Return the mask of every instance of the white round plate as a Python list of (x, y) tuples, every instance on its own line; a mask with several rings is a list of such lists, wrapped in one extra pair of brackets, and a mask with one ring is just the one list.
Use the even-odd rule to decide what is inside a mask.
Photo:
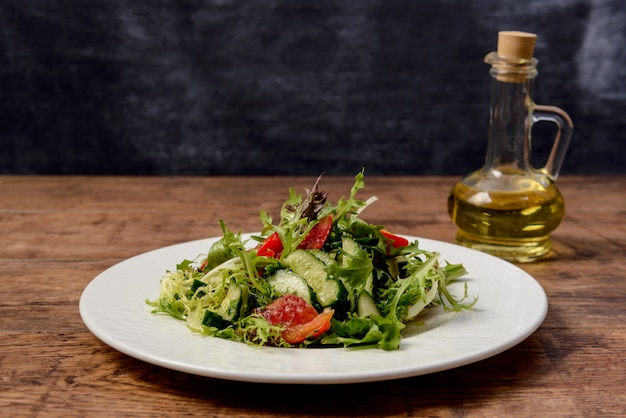
[(187, 242), (151, 251), (126, 260), (107, 269), (90, 282), (82, 294), (79, 306), (82, 319), (91, 332), (109, 346), (132, 357), (160, 366), (193, 374), (231, 380), (255, 382), (303, 384), (351, 383), (388, 380), (426, 374), (462, 366), (488, 358), (515, 346), (534, 332), (545, 319), (548, 306), (546, 294), (538, 282), (523, 270), (499, 258), (450, 243), (408, 236), (410, 240), (419, 239), (420, 248), (441, 253), (441, 260), (463, 264), (469, 273), (449, 288), (454, 295), (462, 296), (464, 282), (469, 288), (469, 297), (478, 296), (478, 301), (473, 309), (454, 314), (444, 312), (440, 307), (430, 310), (424, 320), (426, 325), (407, 328), (399, 350), (340, 348), (295, 349), (249, 346), (245, 344), (191, 333), (184, 322), (165, 315), (153, 315), (145, 299), (156, 300), (160, 290), (160, 279), (166, 271), (174, 269), (177, 263), (206, 253), (216, 238)]

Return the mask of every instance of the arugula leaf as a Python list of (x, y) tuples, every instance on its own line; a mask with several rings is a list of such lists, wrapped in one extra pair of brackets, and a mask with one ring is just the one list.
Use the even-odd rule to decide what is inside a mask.
[(398, 349), (401, 338), (401, 330), (405, 327), (404, 324), (376, 315), (365, 318), (354, 317), (342, 322), (331, 320), (332, 325), (331, 330), (332, 334), (328, 335), (321, 340), (322, 344), (335, 345), (341, 345), (346, 347), (375, 345), (380, 348), (386, 350), (393, 350)]
[(350, 215), (357, 215), (376, 199), (374, 196), (367, 201), (360, 200), (356, 198), (356, 194), (365, 186), (364, 179), (364, 172), (362, 171), (355, 176), (355, 181), (351, 189), (349, 199), (340, 198), (335, 208), (334, 207), (335, 218), (338, 221)]
[(206, 265), (203, 269), (207, 271), (216, 267), (226, 261), (234, 257), (234, 254), (229, 244), (241, 238), (236, 236), (231, 231), (227, 230), (226, 226), (223, 220), (220, 220), (220, 224), (223, 234), (221, 238), (212, 245), (208, 252)]
[(247, 250), (243, 242), (239, 241), (231, 242), (230, 247), (235, 254), (239, 257), (244, 268), (238, 275), (234, 276), (238, 283), (247, 285), (262, 305), (270, 302), (272, 290), (267, 281), (261, 278), (259, 272), (266, 268), (270, 262), (266, 258), (257, 256), (255, 252)]

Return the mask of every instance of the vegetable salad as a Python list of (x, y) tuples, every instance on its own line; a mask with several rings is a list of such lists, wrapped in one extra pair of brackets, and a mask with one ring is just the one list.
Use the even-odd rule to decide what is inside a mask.
[(364, 175), (362, 171), (356, 175), (348, 198), (343, 197), (333, 204), (327, 200), (327, 194), (320, 189), (321, 176), (304, 197), (291, 189), (280, 211), (280, 219), (276, 223), (265, 210), (260, 213), (262, 233), (247, 238), (228, 229), (224, 221), (219, 221), (224, 234), (206, 253), (193, 260), (183, 260), (162, 277), (159, 299), (146, 302), (153, 307), (153, 313), (167, 314), (184, 321), (193, 332), (250, 344), (285, 347), (370, 346), (392, 351), (399, 348), (403, 329), (409, 321), (415, 321), (419, 314), (430, 306), (441, 305), (444, 309), (457, 311), (470, 308), (476, 303), (476, 297), (466, 302), (468, 292), (466, 284), (462, 296), (457, 298), (448, 291), (448, 284), (467, 273), (464, 266), (441, 261), (439, 254), (419, 247), (418, 241), (411, 242), (361, 218), (360, 213), (377, 199), (359, 200), (356, 195), (364, 186)]

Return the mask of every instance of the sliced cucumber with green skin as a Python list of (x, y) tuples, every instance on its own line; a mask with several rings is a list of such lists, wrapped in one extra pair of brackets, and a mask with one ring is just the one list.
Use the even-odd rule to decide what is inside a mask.
[(206, 327), (221, 329), (226, 328), (230, 323), (222, 318), (222, 316), (216, 313), (209, 310), (205, 310), (202, 325)]
[(351, 256), (355, 256), (357, 255), (359, 251), (361, 251), (359, 244), (351, 238), (347, 237), (343, 237), (342, 240), (342, 250), (347, 254)]
[(337, 261), (328, 253), (322, 250), (313, 249), (308, 251), (325, 264), (326, 267), (331, 267), (337, 264)]
[(322, 307), (334, 306), (339, 303), (342, 303), (345, 298), (345, 289), (342, 283), (328, 274), (324, 263), (310, 252), (306, 250), (295, 250), (282, 260), (292, 271), (300, 276), (304, 279), (315, 294), (318, 301)]
[(207, 309), (204, 313), (202, 325), (213, 328), (223, 329), (227, 327), (233, 322), (239, 318), (242, 307), (242, 304), (247, 304), (247, 288), (244, 287), (242, 292), (242, 287), (238, 285), (234, 279), (231, 279), (227, 292), (219, 307), (214, 311)]
[(428, 306), (434, 299), (436, 295), (437, 297), (439, 286), (439, 281), (434, 281), (432, 286), (423, 298), (418, 300), (417, 302), (409, 306), (407, 313), (407, 320), (415, 318), (418, 314), (422, 312), (426, 306)]
[(358, 300), (357, 311), (359, 317), (364, 318), (369, 316), (374, 315), (380, 316), (380, 313), (372, 296), (366, 291), (362, 291), (359, 296)]
[(240, 308), (242, 301), (242, 293), (241, 288), (234, 279), (231, 279), (226, 296), (225, 296), (216, 312), (227, 321), (231, 322), (238, 319)]
[(274, 291), (280, 294), (293, 294), (302, 298), (310, 304), (312, 304), (312, 300), (311, 289), (304, 278), (292, 271), (283, 269), (277, 271), (267, 278), (267, 281)]

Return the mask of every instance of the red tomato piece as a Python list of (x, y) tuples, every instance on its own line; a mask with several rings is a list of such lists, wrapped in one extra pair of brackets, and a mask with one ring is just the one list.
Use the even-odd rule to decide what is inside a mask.
[(331, 326), (331, 319), (334, 313), (334, 310), (326, 308), (325, 310), (310, 321), (306, 323), (293, 326), (288, 328), (282, 333), (282, 337), (290, 344), (298, 344), (309, 338), (315, 338), (329, 330)]
[(331, 323), (330, 321), (335, 311), (328, 308), (320, 314), (310, 304), (300, 297), (295, 295), (287, 294), (277, 299), (257, 312), (272, 325), (283, 325), (286, 329), (282, 332), (282, 336), (289, 344), (298, 344), (309, 338), (314, 338), (322, 334), (330, 329)]
[(304, 324), (314, 319), (318, 314), (316, 310), (310, 304), (300, 297), (292, 294), (286, 294), (275, 300), (264, 308), (261, 309), (260, 313), (271, 325), (283, 325), (287, 328), (297, 325)]
[(383, 236), (388, 239), (390, 243), (393, 247), (397, 248), (409, 245), (409, 241), (403, 237), (398, 236), (383, 229), (379, 230)]
[(283, 249), (283, 245), (277, 232), (274, 232), (262, 243), (257, 247), (257, 255), (261, 256), (279, 258), (281, 253)]
[(307, 235), (299, 244), (297, 248), (300, 249), (321, 249), (325, 243), (332, 228), (332, 215), (328, 215), (323, 218), (316, 224), (312, 228)]

